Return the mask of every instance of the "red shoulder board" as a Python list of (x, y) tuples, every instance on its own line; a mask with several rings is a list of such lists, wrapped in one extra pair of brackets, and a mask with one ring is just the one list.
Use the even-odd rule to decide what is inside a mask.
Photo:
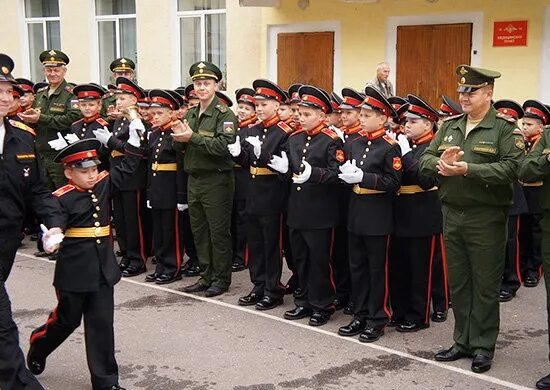
[(366, 130), (362, 130), (358, 132), (358, 134), (364, 137), (368, 136), (368, 132)]
[(72, 125), (74, 125), (80, 122), (84, 121), (84, 118), (80, 118), (82, 119), (79, 119), (72, 123)]
[(383, 138), (385, 140), (391, 145), (397, 145), (398, 143), (398, 142), (389, 136), (388, 135), (384, 135)]
[(290, 136), (294, 136), (301, 133), (305, 132), (305, 130), (301, 129), (303, 130), (298, 130), (293, 132), (293, 133), (290, 134)]
[(96, 123), (97, 122), (100, 124), (104, 126), (108, 126), (110, 124), (107, 121), (100, 117), (101, 118), (96, 119)]
[(10, 125), (19, 129), (27, 132), (33, 135), (34, 136), (36, 136), (34, 129), (33, 129), (27, 125), (21, 122), (10, 119), (9, 121)]
[(105, 178), (109, 175), (109, 172), (105, 170), (103, 171), (98, 174), (96, 182), (98, 182), (104, 179)]
[(279, 121), (277, 124), (278, 127), (282, 129), (285, 133), (289, 134), (293, 132), (293, 129), (287, 124), (283, 121)]
[(70, 184), (64, 185), (66, 186), (61, 187), (55, 191), (53, 193), (54, 196), (59, 197), (75, 189), (75, 186)]
[(320, 131), (335, 140), (340, 138), (339, 137), (337, 133), (329, 129), (324, 129)]

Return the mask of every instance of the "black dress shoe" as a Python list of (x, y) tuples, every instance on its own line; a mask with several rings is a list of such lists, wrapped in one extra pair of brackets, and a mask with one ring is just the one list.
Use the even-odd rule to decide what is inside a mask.
[(437, 361), (442, 361), (446, 362), (455, 361), (468, 356), (469, 355), (461, 351), (454, 346), (453, 346), (447, 350), (443, 350), (435, 354), (434, 359)]
[(238, 301), (238, 305), (243, 306), (250, 306), (254, 305), (259, 302), (263, 298), (263, 294), (260, 294), (252, 292), (247, 295), (239, 298)]
[(301, 306), (297, 306), (293, 309), (285, 312), (284, 314), (284, 318), (288, 320), (296, 320), (304, 318), (309, 317), (313, 314), (313, 310), (312, 309)]
[(357, 335), (363, 332), (365, 329), (367, 325), (366, 320), (354, 319), (347, 325), (339, 328), (338, 333), (340, 336), (349, 337)]
[(44, 370), (46, 365), (46, 358), (40, 358), (35, 354), (33, 346), (31, 345), (28, 352), (27, 357), (27, 365), (32, 374), (36, 375), (40, 375)]
[(52, 253), (54, 254), (50, 254), (48, 257), (48, 260), (55, 261), (58, 259), (58, 254), (56, 253)]
[(237, 262), (233, 262), (232, 267), (232, 272), (238, 272), (246, 269), (247, 268), (244, 263)]
[(505, 290), (501, 290), (499, 296), (500, 303), (501, 302), (506, 302), (510, 301), (515, 297), (515, 293)]
[(146, 282), (155, 282), (156, 280), (160, 275), (160, 274), (155, 272), (146, 276), (145, 281)]
[(175, 273), (167, 274), (162, 274), (160, 275), (155, 279), (155, 283), (159, 285), (169, 284), (182, 279), (181, 273), (177, 272), (173, 272)]
[(476, 373), (483, 373), (489, 370), (490, 370), (491, 366), (492, 360), (491, 358), (481, 354), (476, 354), (474, 357), (473, 362), (472, 360), (471, 370)]
[(184, 292), (191, 293), (200, 292), (208, 290), (209, 286), (203, 284), (199, 282), (197, 282), (193, 284), (185, 287), (183, 290)]
[(224, 293), (229, 289), (225, 288), (225, 289), (215, 286), (210, 286), (205, 292), (205, 297), (211, 297), (218, 296)]
[(44, 251), (36, 251), (38, 252), (34, 252), (33, 255), (37, 257), (48, 257), (50, 254)]
[(200, 274), (200, 267), (197, 265), (192, 265), (184, 271), (182, 272), (184, 276), (190, 277), (199, 276)]
[(435, 311), (432, 315), (431, 317), (432, 321), (437, 322), (445, 322), (447, 319), (447, 311)]
[(119, 265), (119, 267), (120, 271), (124, 271), (130, 264), (129, 260), (127, 258), (123, 257), (120, 262)]
[(363, 342), (368, 343), (374, 342), (380, 339), (380, 337), (384, 334), (384, 330), (382, 329), (377, 329), (372, 327), (368, 327), (361, 333), (359, 337), (359, 341)]
[(274, 298), (269, 296), (264, 296), (260, 301), (256, 303), (255, 308), (260, 311), (269, 310), (283, 304), (283, 299), (282, 297), (278, 298)]
[(387, 327), (396, 327), (400, 325), (405, 321), (401, 319), (393, 319), (388, 322)]
[(125, 390), (127, 389), (123, 388), (119, 385), (114, 385), (109, 387), (103, 388), (101, 389), (103, 390)]
[(550, 390), (550, 375), (547, 375), (539, 380), (536, 384), (536, 389), (543, 390)]
[(538, 285), (539, 281), (537, 277), (531, 276), (527, 276), (524, 281), (524, 286), (527, 287), (532, 288), (530, 287), (535, 287)]
[(327, 323), (331, 316), (331, 314), (324, 312), (314, 312), (311, 316), (308, 323), (310, 326), (314, 326), (316, 327), (325, 325)]
[(335, 310), (339, 310), (343, 309), (347, 306), (348, 302), (348, 300), (346, 300), (339, 298), (335, 298), (337, 299), (334, 299), (333, 303), (335, 307)]
[(298, 280), (296, 274), (292, 274), (287, 283), (285, 286), (285, 295), (289, 294), (293, 294), (298, 287)]
[(354, 313), (354, 306), (352, 302), (350, 300), (346, 306), (345, 306), (343, 310), (343, 314), (348, 315), (353, 315)]
[(129, 266), (125, 268), (122, 272), (122, 276), (125, 277), (131, 277), (139, 275), (147, 271), (146, 267), (142, 265), (142, 266), (129, 265)]
[(412, 332), (416, 332), (420, 330), (428, 328), (430, 326), (427, 324), (410, 321), (405, 321), (395, 327), (398, 332), (408, 333)]

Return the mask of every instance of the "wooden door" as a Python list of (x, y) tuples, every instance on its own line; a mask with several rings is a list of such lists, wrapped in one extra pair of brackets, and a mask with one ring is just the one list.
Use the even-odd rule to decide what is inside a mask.
[(466, 23), (464, 24), (426, 25), (416, 26), (399, 26), (397, 30), (397, 56), (396, 79), (396, 93), (400, 96), (405, 96), (410, 93), (420, 96), (436, 109), (441, 105), (441, 95), (446, 95), (456, 100), (458, 98), (456, 78), (454, 71), (459, 64), (470, 64), (471, 58), (472, 24)]
[(313, 32), (311, 33), (282, 33), (278, 34), (277, 54), (277, 82), (282, 88), (286, 89), (291, 85), (295, 83), (314, 85), (322, 88), (329, 92), (333, 90), (334, 54), (334, 32)]

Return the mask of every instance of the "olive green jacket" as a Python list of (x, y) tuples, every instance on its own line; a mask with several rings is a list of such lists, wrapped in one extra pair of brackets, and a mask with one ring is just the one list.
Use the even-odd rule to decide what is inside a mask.
[(199, 113), (200, 105), (190, 110), (187, 114), (185, 118), (193, 131), (193, 134), (188, 143), (174, 142), (174, 149), (184, 153), (184, 170), (191, 175), (213, 172), (233, 171), (234, 163), (227, 148), (228, 144), (235, 142), (235, 134), (237, 127), (237, 119), (234, 113), (226, 106), (221, 103), (218, 97), (214, 97), (213, 101), (199, 118)]
[(522, 162), (519, 169), (519, 177), (521, 181), (531, 183), (539, 181), (543, 181), (544, 182), (538, 198), (541, 208), (546, 211), (550, 210), (550, 163), (548, 160), (548, 156), (550, 153), (550, 131), (545, 130), (542, 135), (534, 146)]
[[(440, 178), (439, 193), (442, 203), (454, 206), (510, 206), (513, 201), (513, 189), (512, 182), (517, 179), (517, 168), (525, 147), (523, 139), (512, 118), (498, 113), (492, 106), (482, 121), (465, 137), (465, 132), (467, 116), (463, 115), (446, 120), (421, 158), (420, 166), (421, 174)], [(468, 163), (468, 171), (466, 175), (447, 177), (439, 176), (436, 165), (442, 153), (451, 146), (459, 146), (464, 153), (461, 160)]]
[(38, 151), (52, 154), (54, 151), (49, 146), (47, 142), (57, 138), (57, 131), (66, 134), (70, 129), (71, 124), (82, 117), (81, 113), (77, 106), (73, 106), (77, 99), (65, 79), (52, 94), (48, 97), (48, 86), (38, 90), (37, 94), (32, 107), (41, 111), (39, 119), (36, 125), (36, 147)]

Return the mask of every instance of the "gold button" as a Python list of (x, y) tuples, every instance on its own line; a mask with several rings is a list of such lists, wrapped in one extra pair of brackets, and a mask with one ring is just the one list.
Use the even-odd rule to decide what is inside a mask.
[(310, 145), (309, 142), (305, 144), (306, 147)]
[(413, 143), (412, 148), (416, 148), (417, 146), (418, 145), (414, 144)]
[(363, 165), (365, 163), (362, 161), (361, 160), (360, 165)]
[(264, 129), (264, 133), (267, 133), (268, 130), (266, 129)]
[(303, 153), (306, 153), (306, 149), (303, 149)]
[(87, 191), (90, 193), (92, 193), (92, 190), (90, 189)]
[(370, 145), (373, 143), (370, 141), (369, 140), (367, 144)]
[(158, 174), (154, 173), (153, 172), (153, 176), (156, 176)]
[(256, 175), (253, 174), (251, 177), (253, 178), (251, 179), (255, 179)]
[(367, 152), (371, 149), (368, 148), (366, 148), (365, 151)]
[(305, 161), (307, 159), (304, 157), (302, 157), (302, 161)]
[(312, 139), (311, 138), (309, 135), (307, 138), (308, 141)]
[(158, 158), (158, 155), (155, 155), (155, 158)]
[(303, 168), (304, 166), (304, 164), (301, 164), (300, 167)]
[(297, 191), (301, 191), (301, 187), (298, 186), (297, 189)]
[(93, 218), (98, 218), (98, 214), (96, 213), (94, 213), (93, 216)]
[(365, 154), (361, 157), (366, 158), (366, 154)]
[(98, 199), (97, 198), (93, 198), (92, 201), (92, 202), (97, 203), (98, 201)]
[(98, 206), (96, 206), (96, 210), (99, 211), (100, 211), (100, 207)]
[(97, 239), (96, 242), (97, 244), (101, 244), (101, 240), (99, 239)]
[(95, 222), (94, 225), (94, 226), (99, 227), (100, 225), (100, 223), (99, 222)]
[(265, 139), (266, 137), (266, 135), (264, 135), (263, 134), (262, 139)]

